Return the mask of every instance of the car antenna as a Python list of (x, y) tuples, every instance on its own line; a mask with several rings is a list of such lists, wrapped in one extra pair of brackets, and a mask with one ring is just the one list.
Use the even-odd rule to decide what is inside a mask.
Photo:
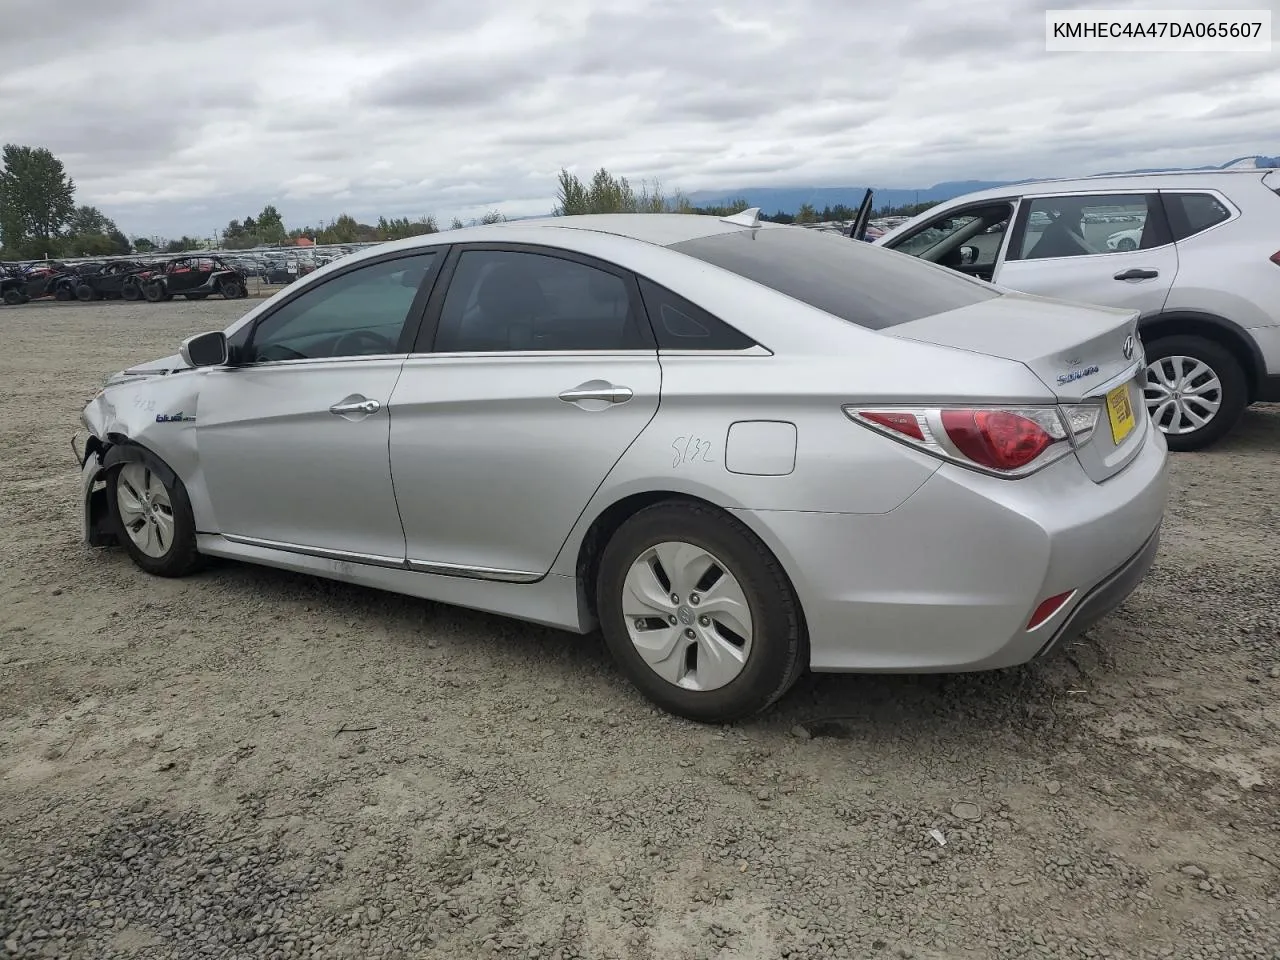
[(752, 207), (735, 214), (719, 218), (724, 222), (755, 228), (760, 226), (760, 207)]

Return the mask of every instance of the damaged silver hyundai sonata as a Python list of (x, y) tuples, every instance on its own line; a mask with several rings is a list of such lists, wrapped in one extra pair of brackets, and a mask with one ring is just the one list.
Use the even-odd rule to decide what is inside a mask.
[(1143, 357), (1134, 313), (1017, 295), (891, 251), (804, 229), (764, 224), (750, 211), (728, 218), (676, 215), (585, 216), (482, 226), (382, 245), (324, 267), (260, 305), (226, 329), (189, 338), (176, 356), (117, 374), (85, 410), (82, 458), (86, 540), (93, 545), (120, 544), (148, 574), (181, 577), (212, 556), (286, 568), (585, 633), (599, 628), (620, 667), (652, 701), (687, 718), (719, 722), (767, 709), (804, 671), (962, 671), (1006, 667), (1038, 658), (1123, 602), (1153, 563), (1167, 493), (1165, 440), (1140, 410)]

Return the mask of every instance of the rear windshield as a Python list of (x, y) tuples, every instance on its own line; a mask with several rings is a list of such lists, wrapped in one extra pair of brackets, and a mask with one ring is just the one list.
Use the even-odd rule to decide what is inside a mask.
[(761, 228), (692, 239), (673, 245), (669, 248), (752, 280), (854, 324), (878, 330), (989, 300), (1000, 295), (979, 282), (902, 254), (836, 234), (802, 228)]

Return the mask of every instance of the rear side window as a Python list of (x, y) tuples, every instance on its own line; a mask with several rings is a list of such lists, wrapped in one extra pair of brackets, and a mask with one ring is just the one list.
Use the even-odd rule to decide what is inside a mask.
[(645, 307), (661, 350), (735, 351), (748, 349), (756, 345), (752, 339), (696, 305), (665, 288), (644, 278), (638, 278)]
[(1172, 231), (1175, 240), (1183, 240), (1229, 219), (1232, 213), (1223, 203), (1211, 194), (1203, 193), (1163, 193)]
[(1000, 295), (979, 282), (906, 255), (833, 234), (796, 227), (763, 227), (695, 239), (671, 245), (671, 249), (724, 269), (852, 323), (872, 329), (882, 329), (989, 300)]

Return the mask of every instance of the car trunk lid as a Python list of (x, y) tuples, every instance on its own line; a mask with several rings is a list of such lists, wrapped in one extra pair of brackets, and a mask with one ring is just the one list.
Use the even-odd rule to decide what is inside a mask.
[(992, 300), (888, 328), (880, 333), (1021, 362), (1043, 382), (1062, 404), (1098, 404), (1101, 408), (1096, 430), (1077, 449), (1077, 456), (1089, 476), (1099, 483), (1118, 472), (1135, 456), (1149, 427), (1139, 377), (1144, 367), (1142, 346), (1137, 334), (1138, 311), (1099, 307), (1012, 293)]

